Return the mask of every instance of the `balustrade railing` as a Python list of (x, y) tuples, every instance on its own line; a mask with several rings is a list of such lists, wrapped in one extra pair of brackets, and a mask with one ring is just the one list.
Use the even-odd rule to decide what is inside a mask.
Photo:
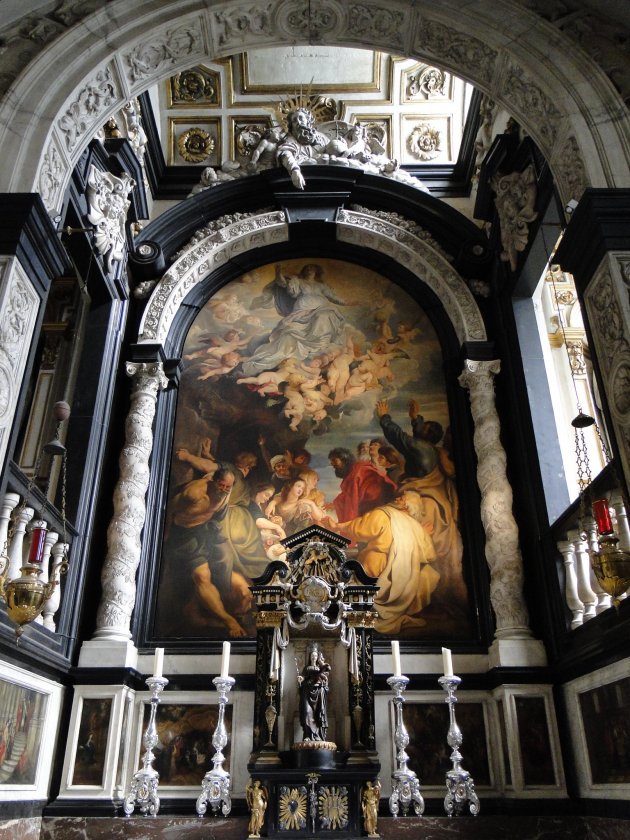
[[(37, 566), (41, 565), (39, 580), (45, 585), (55, 580), (57, 585), (51, 588), (50, 595), (44, 600), (42, 610), (32, 621), (45, 627), (52, 632), (56, 632), (55, 616), (60, 606), (62, 595), (59, 581), (69, 557), (69, 546), (63, 540), (58, 523), (44, 512), (35, 512), (34, 508), (25, 503), (25, 497), (17, 492), (7, 492), (0, 504), (0, 572), (4, 577), (3, 586), (8, 585), (12, 581), (21, 577), (22, 569), (33, 555), (32, 551), (34, 540), (42, 540), (42, 530), (44, 530), (43, 547), (38, 553)], [(5, 598), (4, 590), (0, 597)]]
[[(571, 614), (570, 628), (575, 629), (592, 619), (613, 605), (613, 597), (602, 588), (594, 571), (592, 560), (600, 551), (601, 547), (596, 525), (593, 517), (586, 517), (582, 524), (582, 528), (574, 528), (566, 531), (565, 538), (557, 541), (557, 548), (563, 559), (564, 573), (564, 589), (565, 601)], [(608, 498), (609, 510), (618, 547), (622, 552), (630, 552), (630, 530), (627, 513), (621, 491), (613, 491)], [(617, 601), (625, 600), (630, 592), (630, 587), (615, 597)]]

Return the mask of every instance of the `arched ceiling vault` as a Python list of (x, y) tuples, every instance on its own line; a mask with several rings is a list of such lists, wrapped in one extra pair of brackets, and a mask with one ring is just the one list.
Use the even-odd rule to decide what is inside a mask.
[(399, 0), (383, 3), (330, 0), (273, 0), (254, 4), (231, 0), (221, 3), (198, 0), (112, 0), (68, 30), (51, 38), (16, 79), (0, 103), (0, 141), (5, 160), (13, 162), (0, 172), (0, 191), (39, 191), (52, 214), (59, 210), (69, 175), (84, 148), (106, 120), (128, 100), (164, 78), (201, 61), (226, 56), (250, 48), (313, 43), (381, 49), (435, 63), (473, 83), (503, 105), (532, 136), (551, 165), (563, 199), (577, 198), (586, 186), (626, 186), (630, 181), (630, 124), (626, 107), (610, 81), (580, 47), (547, 21), (512, 0), (478, 0), (464, 4), (457, 0)]

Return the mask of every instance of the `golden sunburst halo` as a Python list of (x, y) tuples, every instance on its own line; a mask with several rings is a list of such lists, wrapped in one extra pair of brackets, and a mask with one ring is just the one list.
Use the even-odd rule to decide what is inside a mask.
[(282, 830), (298, 830), (302, 829), (306, 826), (307, 806), (307, 796), (306, 787), (296, 788), (281, 787), (279, 799), (279, 825)]
[(286, 131), (288, 128), (288, 114), (299, 109), (303, 109), (311, 113), (314, 124), (334, 119), (336, 108), (334, 101), (329, 98), (325, 98), (318, 94), (314, 94), (309, 91), (305, 92), (300, 91), (300, 93), (283, 99), (276, 107), (273, 118), (274, 122), (278, 124)]
[(332, 830), (343, 829), (347, 827), (348, 823), (348, 792), (346, 787), (342, 786), (322, 787), (319, 792), (318, 803), (319, 817), (323, 828)]

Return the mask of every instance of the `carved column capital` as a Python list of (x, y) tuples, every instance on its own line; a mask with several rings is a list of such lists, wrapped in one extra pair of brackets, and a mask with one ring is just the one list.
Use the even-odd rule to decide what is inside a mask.
[(133, 381), (134, 390), (145, 390), (149, 392), (155, 389), (155, 395), (160, 390), (165, 390), (169, 383), (169, 380), (164, 371), (163, 364), (157, 361), (153, 362), (132, 362), (128, 361), (125, 365), (125, 369), (127, 374)]
[(94, 637), (125, 641), (131, 639), (130, 626), (136, 595), (135, 578), (141, 551), (141, 534), (146, 515), (145, 498), (150, 476), (149, 463), (153, 441), (152, 427), (158, 391), (166, 389), (168, 382), (161, 362), (126, 362), (126, 372), (132, 379), (131, 403), (125, 426), (125, 443), (119, 459), (120, 474), (114, 493), (114, 514), (107, 532), (108, 549), (101, 577), (103, 593), (97, 616), (97, 629)]
[(467, 359), (464, 362), (464, 369), (459, 378), (459, 382), (462, 387), (470, 391), (481, 388), (486, 387), (493, 389), (494, 376), (500, 372), (501, 365), (500, 360), (479, 361)]

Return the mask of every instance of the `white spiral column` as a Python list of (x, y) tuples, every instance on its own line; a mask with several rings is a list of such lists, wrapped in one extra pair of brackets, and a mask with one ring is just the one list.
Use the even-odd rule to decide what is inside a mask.
[(119, 459), (120, 475), (113, 495), (114, 513), (107, 532), (107, 554), (101, 576), (102, 596), (97, 615), (97, 627), (93, 639), (83, 645), (79, 665), (115, 665), (136, 666), (137, 652), (131, 641), (131, 619), (136, 597), (136, 575), (141, 553), (141, 535), (145, 520), (146, 510), (145, 499), (150, 477), (149, 461), (153, 444), (153, 426), (158, 392), (167, 387), (168, 381), (160, 362), (142, 363), (127, 362), (126, 372), (132, 379), (131, 403), (125, 426), (125, 443)]
[(546, 657), (542, 643), (533, 639), (529, 624), (528, 612), (523, 599), (523, 565), (517, 525), (512, 512), (513, 493), (506, 472), (506, 454), (500, 439), (500, 423), (496, 408), (494, 385), (494, 377), (500, 370), (500, 361), (467, 361), (458, 382), (469, 391), (471, 411), (475, 427), (474, 444), (477, 457), (477, 479), (481, 494), (481, 517), (486, 537), (485, 553), (490, 573), (490, 597), (496, 620), (495, 640), (490, 652), (491, 665), (546, 665)]

